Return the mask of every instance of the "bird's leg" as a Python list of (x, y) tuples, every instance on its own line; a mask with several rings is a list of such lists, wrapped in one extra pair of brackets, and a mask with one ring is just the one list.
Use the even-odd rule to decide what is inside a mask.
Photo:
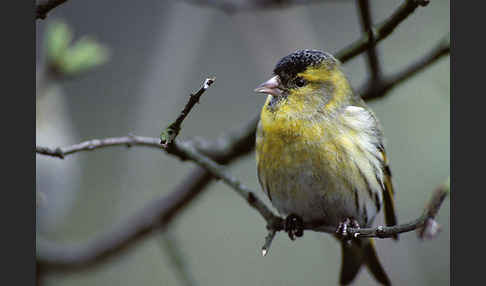
[(336, 230), (336, 233), (338, 237), (344, 241), (349, 242), (351, 241), (351, 237), (349, 237), (349, 233), (347, 231), (348, 227), (354, 228), (358, 228), (360, 227), (358, 222), (354, 219), (352, 218), (345, 218), (338, 226)]
[(288, 233), (289, 237), (291, 240), (295, 240), (294, 236), (299, 237), (303, 236), (303, 230), (304, 226), (303, 221), (300, 217), (294, 214), (291, 214), (286, 217), (285, 221), (284, 230)]

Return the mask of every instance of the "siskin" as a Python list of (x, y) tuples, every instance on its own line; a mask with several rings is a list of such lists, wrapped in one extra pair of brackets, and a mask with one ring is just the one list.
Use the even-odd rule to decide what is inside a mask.
[(340, 285), (350, 284), (364, 263), (378, 282), (387, 285), (391, 283), (377, 256), (372, 240), (368, 238), (348, 240), (344, 239), (347, 227), (369, 227), (383, 205), (386, 224), (390, 226), (396, 224), (391, 176), (385, 153), (382, 128), (374, 114), (359, 96), (354, 94), (346, 77), (340, 67), (340, 63), (331, 54), (315, 50), (299, 50), (279, 60), (275, 68), (273, 77), (256, 88), (256, 92), (269, 95), (262, 109), (256, 137), (256, 157), (259, 182), (263, 190), (279, 212), (286, 217), (285, 228), (292, 240), (297, 236), (302, 236), (304, 222), (326, 226), (337, 226), (336, 236), (342, 243), (342, 261), (340, 277)]

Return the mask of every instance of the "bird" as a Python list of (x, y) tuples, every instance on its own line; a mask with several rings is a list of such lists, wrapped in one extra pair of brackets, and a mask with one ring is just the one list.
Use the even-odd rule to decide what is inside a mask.
[(304, 49), (295, 51), (279, 60), (274, 69), (272, 77), (257, 87), (254, 91), (268, 96), (261, 111), (256, 134), (256, 160), (258, 180), (263, 191), (280, 214), (285, 217), (284, 229), (292, 240), (303, 235), (303, 224), (308, 223), (336, 227), (335, 237), (341, 242), (342, 260), (339, 281), (340, 285), (347, 285), (355, 279), (362, 265), (366, 266), (377, 281), (384, 285), (392, 285), (389, 277), (379, 261), (372, 238), (346, 238), (346, 228), (351, 227), (370, 227), (383, 206), (386, 226), (397, 225), (394, 203), (394, 194), (389, 163), (386, 155), (383, 130), (376, 116), (359, 95), (354, 92), (342, 68), (339, 60), (329, 53), (320, 50)]

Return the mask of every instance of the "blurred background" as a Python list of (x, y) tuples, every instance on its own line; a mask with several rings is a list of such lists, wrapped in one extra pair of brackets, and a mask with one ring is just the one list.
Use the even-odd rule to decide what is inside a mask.
[[(216, 76), (216, 81), (184, 122), (180, 138), (199, 136), (213, 138), (229, 128), (241, 125), (259, 112), (266, 98), (251, 91), (269, 76), (278, 59), (297, 49), (314, 48), (334, 53), (361, 36), (360, 19), (355, 1), (332, 1), (286, 8), (228, 14), (216, 9), (175, 1), (81, 1), (71, 0), (51, 11), (46, 19), (36, 21), (37, 83), (37, 144), (51, 147), (64, 146), (90, 139), (133, 134), (158, 138), (162, 129), (176, 118), (188, 99), (189, 93), (196, 91), (207, 76)], [(216, 182), (172, 222), (168, 232), (177, 243), (195, 285), (337, 285), (341, 260), (340, 245), (328, 234), (309, 232), (293, 243), (282, 233), (278, 234), (268, 255), (262, 258), (261, 250), (266, 232), (264, 220), (227, 186), (220, 182)], [(81, 152), (61, 160), (37, 155), (37, 236), (59, 243), (82, 243), (120, 223), (153, 199), (168, 194), (195, 166), (147, 147), (115, 147), (89, 152)], [(396, 191), (396, 206), (399, 221), (404, 222), (418, 217), (434, 189), (447, 179), (450, 169), (450, 62), (448, 55), (395, 89), (384, 98), (369, 103), (384, 127)], [(183, 285), (162, 242), (161, 234), (156, 233), (114, 259), (85, 271), (46, 275), (43, 285)], [(443, 230), (435, 240), (420, 241), (414, 232), (403, 234), (398, 244), (388, 239), (376, 241), (378, 254), (395, 285), (450, 285), (450, 204), (447, 198), (437, 218)], [(450, 2), (445, 0), (434, 0), (426, 7), (420, 7), (396, 29), (394, 33), (377, 46), (384, 74), (398, 71), (431, 50), (450, 30)], [(75, 43), (83, 36), (90, 36), (97, 58), (83, 71), (61, 79), (46, 77), (45, 63), (49, 61), (47, 29), (56, 21), (63, 21), (72, 31)], [(253, 153), (230, 166), (231, 173), (254, 190), (259, 190)], [(364, 52), (343, 66), (355, 88), (359, 87), (368, 77)], [(387, 18), (402, 1), (371, 1), (373, 23), (378, 23)], [(367, 271), (362, 270), (353, 285), (376, 285)], [(268, 203), (262, 192), (257, 194)], [(383, 223), (380, 216), (374, 224)]]

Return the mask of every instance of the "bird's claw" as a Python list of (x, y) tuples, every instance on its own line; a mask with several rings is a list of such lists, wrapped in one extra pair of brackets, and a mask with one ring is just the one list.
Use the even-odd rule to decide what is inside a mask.
[(304, 229), (303, 221), (300, 217), (294, 214), (290, 214), (285, 220), (284, 229), (288, 234), (291, 240), (295, 240), (295, 237), (302, 237), (303, 235), (303, 227)]
[(358, 223), (355, 219), (350, 218), (346, 218), (340, 223), (339, 224), (336, 230), (336, 233), (339, 238), (344, 241), (348, 243), (350, 243), (352, 238), (350, 233), (346, 230), (349, 228), (358, 228), (360, 227)]

